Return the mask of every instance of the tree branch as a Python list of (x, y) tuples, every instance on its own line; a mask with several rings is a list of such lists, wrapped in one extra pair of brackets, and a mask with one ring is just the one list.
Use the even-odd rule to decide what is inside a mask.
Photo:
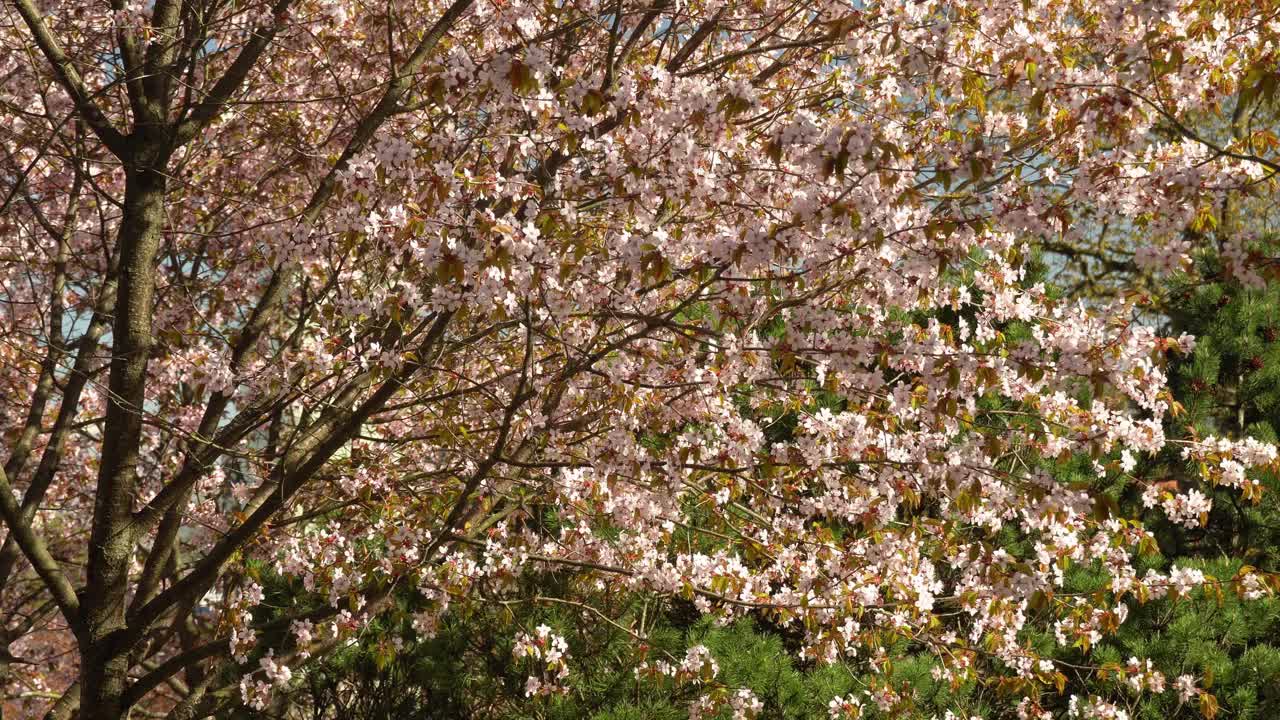
[(30, 0), (11, 0), (28, 27), (38, 47), (52, 66), (59, 82), (70, 96), (81, 117), (107, 147), (119, 158), (126, 153), (127, 147), (124, 136), (113, 126), (93, 100), (75, 66), (45, 25), (38, 10)]
[(0, 512), (9, 531), (54, 598), (68, 623), (74, 626), (79, 622), (79, 602), (73, 587), (51, 554), (42, 538), (35, 534), (28, 523), (23, 521), (21, 511), (16, 502), (7, 475), (0, 468)]

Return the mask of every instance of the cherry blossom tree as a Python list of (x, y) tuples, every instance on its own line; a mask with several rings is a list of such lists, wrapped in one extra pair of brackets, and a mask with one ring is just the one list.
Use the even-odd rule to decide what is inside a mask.
[[(0, 558), (7, 695), (50, 717), (121, 718), (136, 706), (178, 718), (204, 717), (238, 703), (264, 710), (321, 658), (382, 615), (411, 612), (420, 634), (468, 603), (495, 602), (532, 571), (572, 571), (582, 608), (612, 592), (686, 598), (723, 619), (758, 610), (803, 630), (807, 658), (882, 663), (884, 644), (904, 638), (937, 655), (944, 678), (991, 677), (1026, 717), (1042, 717), (1036, 698), (1063, 677), (1022, 638), (1028, 622), (1055, 626), (1060, 642), (1088, 644), (1124, 620), (1128, 602), (1208, 587), (1257, 596), (1275, 585), (1265, 575), (1137, 574), (1134, 561), (1151, 537), (1103, 495), (1059, 481), (1056, 459), (1089, 452), (1099, 477), (1128, 473), (1136, 456), (1166, 447), (1160, 419), (1178, 411), (1164, 387), (1163, 360), (1194, 341), (1157, 337), (1123, 301), (1088, 307), (1021, 281), (1028, 244), (1076, 238), (1083, 218), (1133, 227), (1157, 253), (1175, 253), (1198, 209), (1232, 187), (1269, 181), (1276, 168), (1243, 137), (1224, 147), (1190, 133), (1169, 140), (1150, 130), (1246, 87), (1272, 93), (1278, 24), (1271, 2), (1081, 1), (867, 3), (440, 0), (363, 5), (335, 0), (162, 0), (104, 5), (9, 0), (1, 29), (4, 257), (0, 258), (4, 543)], [(1274, 447), (1206, 437), (1178, 443), (1204, 481), (1256, 496), (1255, 471), (1276, 468)], [(533, 696), (553, 694), (573, 678), (573, 659), (551, 628), (532, 628), (517, 640)], [(1081, 597), (1058, 593), (1066, 564), (1094, 564), (1110, 575), (1109, 589)], [(1137, 477), (1177, 521), (1195, 522), (1205, 498)], [(898, 707), (893, 687), (832, 700), (832, 715)], [(706, 694), (690, 712), (754, 715), (752, 696)], [(699, 655), (654, 667), (675, 678), (702, 673), (715, 659)], [(284, 608), (263, 591), (266, 572), (297, 588)], [(1154, 693), (1170, 686), (1135, 659), (1136, 687)], [(1071, 706), (1081, 716), (1118, 717), (1108, 704), (1082, 697)], [(1025, 539), (1017, 553), (996, 549), (1003, 532)]]

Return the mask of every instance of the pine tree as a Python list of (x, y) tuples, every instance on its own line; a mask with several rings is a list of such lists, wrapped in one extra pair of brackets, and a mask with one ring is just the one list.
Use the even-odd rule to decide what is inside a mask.
[[(1247, 283), (1232, 274), (1219, 255), (1199, 256), (1196, 274), (1174, 278), (1156, 309), (1168, 336), (1189, 333), (1198, 339), (1191, 355), (1173, 358), (1170, 372), (1173, 397), (1186, 411), (1164, 428), (1170, 437), (1251, 437), (1275, 443), (1280, 425), (1280, 282)], [(1191, 674), (1214, 699), (1222, 717), (1261, 720), (1280, 717), (1280, 600), (1242, 602), (1225, 586), (1223, 591), (1180, 600), (1162, 599), (1131, 606), (1128, 622), (1088, 653), (1079, 648), (1057, 649), (1057, 658), (1071, 664), (1123, 666), (1131, 656), (1152, 660), (1171, 682), (1178, 675)], [(1275, 573), (1280, 567), (1280, 480), (1264, 474), (1256, 503), (1241, 499), (1239, 491), (1205, 489), (1214, 504), (1203, 525), (1191, 528), (1170, 522), (1160, 510), (1143, 507), (1141, 485), (1123, 480), (1111, 482), (1122, 515), (1140, 518), (1156, 537), (1160, 553), (1145, 560), (1149, 567), (1167, 572), (1172, 565), (1197, 568), (1216, 579), (1229, 580), (1246, 564)], [(1136, 695), (1119, 680), (1099, 680), (1097, 674), (1071, 673), (1067, 694), (1097, 695), (1128, 709), (1131, 717), (1144, 719), (1197, 718), (1206, 714), (1197, 702), (1181, 703), (1175, 693)], [(1133, 474), (1186, 488), (1198, 483), (1198, 469), (1171, 450), (1139, 466)], [(1101, 574), (1089, 568), (1076, 568), (1069, 576), (1069, 591), (1105, 591)], [(1255, 245), (1255, 259), (1275, 254), (1276, 242)], [(1072, 458), (1081, 478), (1089, 473), (1087, 458)], [(1046, 651), (1055, 647), (1047, 632), (1042, 639)]]

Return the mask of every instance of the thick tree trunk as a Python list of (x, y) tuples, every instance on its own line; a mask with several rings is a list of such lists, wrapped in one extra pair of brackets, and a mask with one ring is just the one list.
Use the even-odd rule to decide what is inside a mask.
[(127, 714), (123, 702), (127, 681), (129, 649), (122, 641), (130, 560), (135, 540), (131, 522), (145, 406), (146, 372), (152, 344), (152, 313), (156, 283), (155, 260), (164, 224), (164, 200), (166, 185), (162, 159), (151, 157), (128, 172), (123, 216), (117, 243), (120, 261), (115, 318), (112, 331), (112, 356), (109, 385), (111, 396), (108, 403), (89, 552), (86, 589), (78, 631), (81, 656), (81, 720), (116, 720)]

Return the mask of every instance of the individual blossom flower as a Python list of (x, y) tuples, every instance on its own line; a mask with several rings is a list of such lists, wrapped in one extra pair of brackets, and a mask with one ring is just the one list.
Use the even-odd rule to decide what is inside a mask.
[(1180, 704), (1184, 704), (1190, 701), (1200, 694), (1201, 690), (1196, 685), (1195, 678), (1188, 674), (1184, 674), (1177, 677), (1174, 683), (1173, 688), (1177, 693)]
[(295, 643), (298, 649), (298, 656), (304, 659), (310, 657), (310, 653), (307, 649), (314, 639), (314, 626), (312, 622), (305, 620), (294, 620), (290, 626), (290, 631), (294, 637)]
[(830, 720), (851, 720), (862, 717), (863, 700), (855, 694), (851, 694), (844, 696), (837, 696), (828, 703), (828, 713)]
[(757, 717), (763, 708), (763, 702), (749, 688), (738, 688), (728, 700), (732, 711), (732, 720), (752, 720)]
[(274, 685), (278, 686), (286, 684), (292, 677), (292, 671), (288, 666), (276, 660), (273, 648), (263, 657), (259, 661), (261, 668), (266, 676)]
[(702, 645), (695, 645), (687, 650), (680, 668), (681, 673), (688, 677), (708, 681), (718, 676), (719, 670), (718, 664), (712, 655), (709, 649)]
[(251, 674), (246, 674), (240, 681), (240, 689), (242, 702), (247, 706), (255, 710), (261, 711), (266, 709), (270, 701), (271, 684), (261, 680), (255, 680)]
[(567, 662), (568, 656), (566, 639), (552, 632), (548, 625), (539, 625), (532, 634), (521, 632), (516, 637), (512, 654), (517, 658), (528, 658), (534, 660), (537, 674), (529, 676), (526, 681), (526, 696), (566, 693), (569, 689), (561, 683), (569, 674)]

